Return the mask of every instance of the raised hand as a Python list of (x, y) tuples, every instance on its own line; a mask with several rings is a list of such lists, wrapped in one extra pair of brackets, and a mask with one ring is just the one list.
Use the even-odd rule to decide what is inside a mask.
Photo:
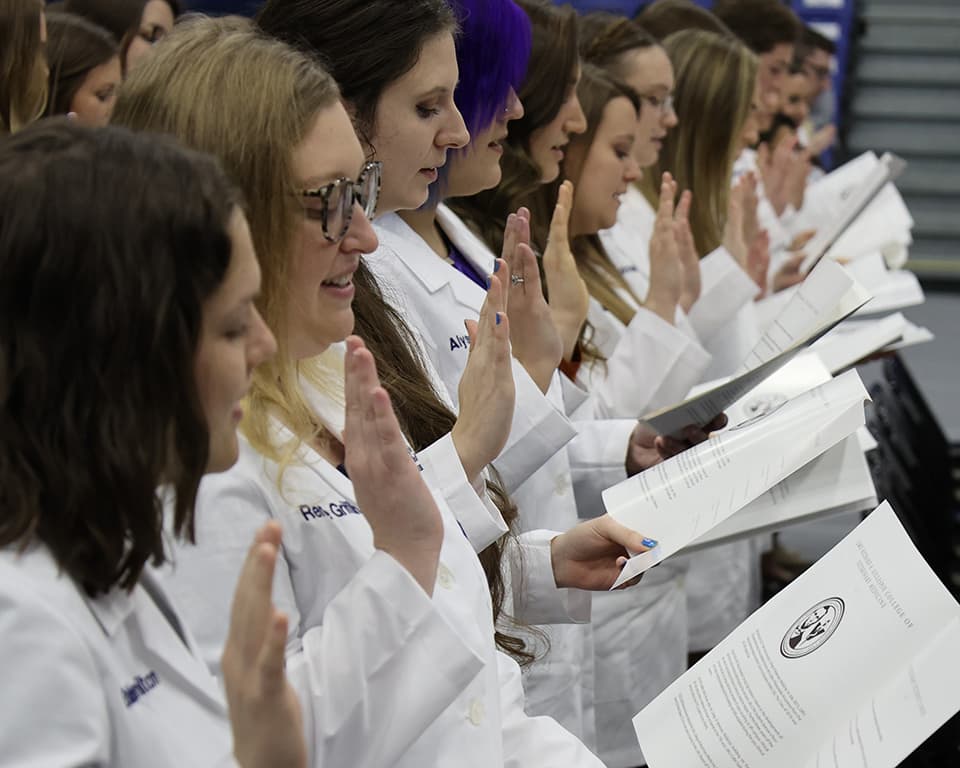
[(766, 292), (767, 284), (767, 277), (771, 259), (769, 246), (771, 242), (767, 230), (761, 230), (754, 238), (749, 247), (747, 261), (747, 273), (759, 287), (761, 292), (756, 298), (762, 298)]
[(467, 320), (465, 324), (471, 341), (467, 363), (458, 386), (459, 414), (452, 431), (453, 441), (468, 478), (475, 482), (482, 469), (499, 455), (507, 441), (513, 417), (515, 401), (515, 387), (511, 365), (510, 326), (505, 310), (505, 291), (502, 281), (509, 279), (505, 261), (498, 260), (497, 272), (490, 277), (490, 285), (478, 321)]
[(657, 213), (652, 237), (650, 243), (650, 284), (645, 303), (646, 308), (655, 313), (668, 323), (673, 324), (683, 285), (683, 274), (676, 235), (674, 228), (674, 202), (677, 186), (670, 173), (664, 173), (662, 179)]
[(529, 244), (529, 210), (522, 208), (508, 218), (504, 239), (503, 260), (508, 267), (509, 281), (504, 274), (503, 282), (507, 292), (506, 308), (510, 319), (510, 338), (513, 356), (521, 363), (542, 392), (546, 392), (563, 355), (563, 341), (554, 322), (553, 314), (543, 292), (536, 258)]
[(760, 233), (760, 226), (758, 214), (759, 199), (758, 190), (758, 182), (756, 176), (753, 172), (748, 172), (741, 177), (738, 183), (742, 184), (742, 196), (741, 200), (743, 215), (743, 233), (744, 241), (749, 247)]
[(746, 271), (749, 247), (744, 238), (744, 198), (746, 194), (746, 182), (741, 178), (732, 188), (729, 196), (727, 217), (724, 228), (722, 244), (742, 268)]
[(699, 256), (689, 223), (689, 213), (692, 201), (692, 193), (686, 189), (681, 196), (674, 215), (674, 235), (677, 246), (679, 259), (682, 271), (682, 285), (678, 303), (684, 311), (688, 312), (699, 297), (701, 292), (701, 276)]
[(832, 146), (836, 138), (837, 130), (835, 124), (828, 124), (816, 131), (811, 137), (807, 148), (812, 157), (819, 155), (831, 146)]
[(542, 260), (550, 307), (554, 322), (562, 341), (563, 359), (571, 360), (589, 309), (589, 291), (580, 274), (569, 244), (568, 222), (573, 203), (574, 188), (572, 182), (566, 181), (561, 184), (551, 223), (547, 244)]
[(242, 768), (303, 768), (306, 764), (306, 750), (299, 701), (285, 674), (285, 651), (287, 632), (287, 618), (273, 607), (271, 596), (274, 569), (281, 542), (281, 530), (278, 523), (271, 521), (258, 532), (245, 560), (235, 591), (228, 634), (221, 661), (221, 666), (234, 741), (234, 755)]
[(805, 275), (799, 270), (806, 256), (803, 252), (791, 255), (781, 266), (772, 278), (772, 286), (774, 293), (798, 284), (803, 281)]
[(385, 551), (405, 567), (428, 595), (432, 595), (443, 536), (443, 526), (439, 511), (406, 444), (386, 391), (380, 386), (373, 357), (357, 336), (347, 338), (347, 350), (345, 378), (346, 412), (344, 439), (346, 468), (354, 487), (357, 503), (372, 529), (375, 548)]

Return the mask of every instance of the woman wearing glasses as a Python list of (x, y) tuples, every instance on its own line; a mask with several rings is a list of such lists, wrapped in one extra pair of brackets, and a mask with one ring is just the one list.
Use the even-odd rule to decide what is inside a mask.
[[(264, 288), (260, 304), (277, 331), (279, 353), (274, 363), (256, 374), (242, 422), (241, 458), (236, 468), (203, 484), (200, 492), (196, 551), (181, 550), (169, 582), (214, 666), (223, 637), (223, 594), (238, 565), (237, 541), (247, 529), (273, 518), (283, 521), (285, 532), (275, 592), (278, 605), (289, 613), (288, 670), (308, 666), (310, 686), (300, 689), (308, 745), (315, 761), (333, 765), (597, 765), (581, 744), (551, 721), (526, 717), (518, 665), (496, 650), (493, 604), (486, 574), (451, 506), (465, 504), (457, 484), (466, 486), (480, 504), (448, 434), (440, 439), (441, 459), (423, 451), (411, 456), (435, 490), (444, 530), (438, 561), (412, 575), (422, 590), (419, 601), (400, 593), (399, 577), (374, 553), (422, 537), (421, 526), (412, 524), (408, 487), (390, 479), (369, 491), (392, 504), (396, 525), (374, 533), (361, 510), (371, 503), (363, 488), (355, 489), (341, 464), (354, 448), (354, 435), (344, 433), (344, 404), (338, 382), (356, 353), (340, 343), (356, 322), (382, 325), (364, 333), (392, 334), (394, 363), (411, 353), (402, 318), (381, 308), (380, 320), (366, 316), (360, 293), (376, 287), (361, 283), (360, 256), (377, 245), (366, 215), (374, 207), (372, 173), (330, 80), (311, 59), (257, 33), (239, 20), (202, 20), (176, 30), (125, 85), (114, 118), (133, 127), (160, 129), (216, 153), (252, 201), (251, 229), (263, 262)], [(431, 62), (431, 43), (452, 47), (449, 19), (433, 3), (407, 3), (403, 11), (426, 13), (418, 25), (396, 23), (407, 56), (419, 57), (434, 77), (446, 78), (452, 69)], [(490, 299), (474, 330), (476, 364), (497, 373), (508, 358), (508, 321), (493, 308), (502, 286), (492, 278)], [(412, 413), (409, 402), (397, 402), (401, 427), (413, 446), (426, 429), (455, 421), (435, 394), (435, 412)], [(382, 185), (385, 206), (425, 196), (430, 174), (419, 177), (424, 158), (411, 158), (411, 173), (395, 186)], [(355, 592), (401, 606), (408, 619), (385, 624), (375, 615), (355, 614)], [(428, 374), (407, 359), (402, 370), (408, 387), (433, 391)], [(352, 618), (358, 630), (350, 642), (339, 642), (325, 627)], [(510, 419), (512, 397), (495, 389), (487, 398)], [(382, 87), (385, 105), (400, 82)], [(351, 197), (349, 208), (337, 205), (341, 193)], [(502, 429), (501, 413), (493, 413), (494, 429)], [(398, 127), (407, 115), (396, 115), (389, 125)]]

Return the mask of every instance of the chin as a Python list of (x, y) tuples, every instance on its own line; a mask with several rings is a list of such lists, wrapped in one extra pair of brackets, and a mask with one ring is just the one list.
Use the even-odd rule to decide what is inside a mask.
[(212, 442), (216, 443), (211, 445), (206, 468), (206, 473), (220, 473), (229, 470), (237, 461), (239, 457), (239, 449), (236, 432), (233, 432), (229, 438), (226, 437)]

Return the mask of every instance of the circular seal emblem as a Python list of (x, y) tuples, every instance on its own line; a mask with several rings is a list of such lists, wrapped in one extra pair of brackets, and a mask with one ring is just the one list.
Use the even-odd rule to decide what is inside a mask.
[(838, 597), (830, 597), (818, 603), (800, 617), (791, 627), (782, 639), (780, 651), (785, 658), (800, 658), (810, 654), (825, 644), (836, 630), (844, 614), (845, 606), (844, 601)]

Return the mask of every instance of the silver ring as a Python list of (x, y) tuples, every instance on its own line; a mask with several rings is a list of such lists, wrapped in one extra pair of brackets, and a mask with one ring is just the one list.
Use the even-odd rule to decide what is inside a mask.
[(514, 274), (511, 274), (511, 286), (523, 285), (525, 281), (523, 276)]

